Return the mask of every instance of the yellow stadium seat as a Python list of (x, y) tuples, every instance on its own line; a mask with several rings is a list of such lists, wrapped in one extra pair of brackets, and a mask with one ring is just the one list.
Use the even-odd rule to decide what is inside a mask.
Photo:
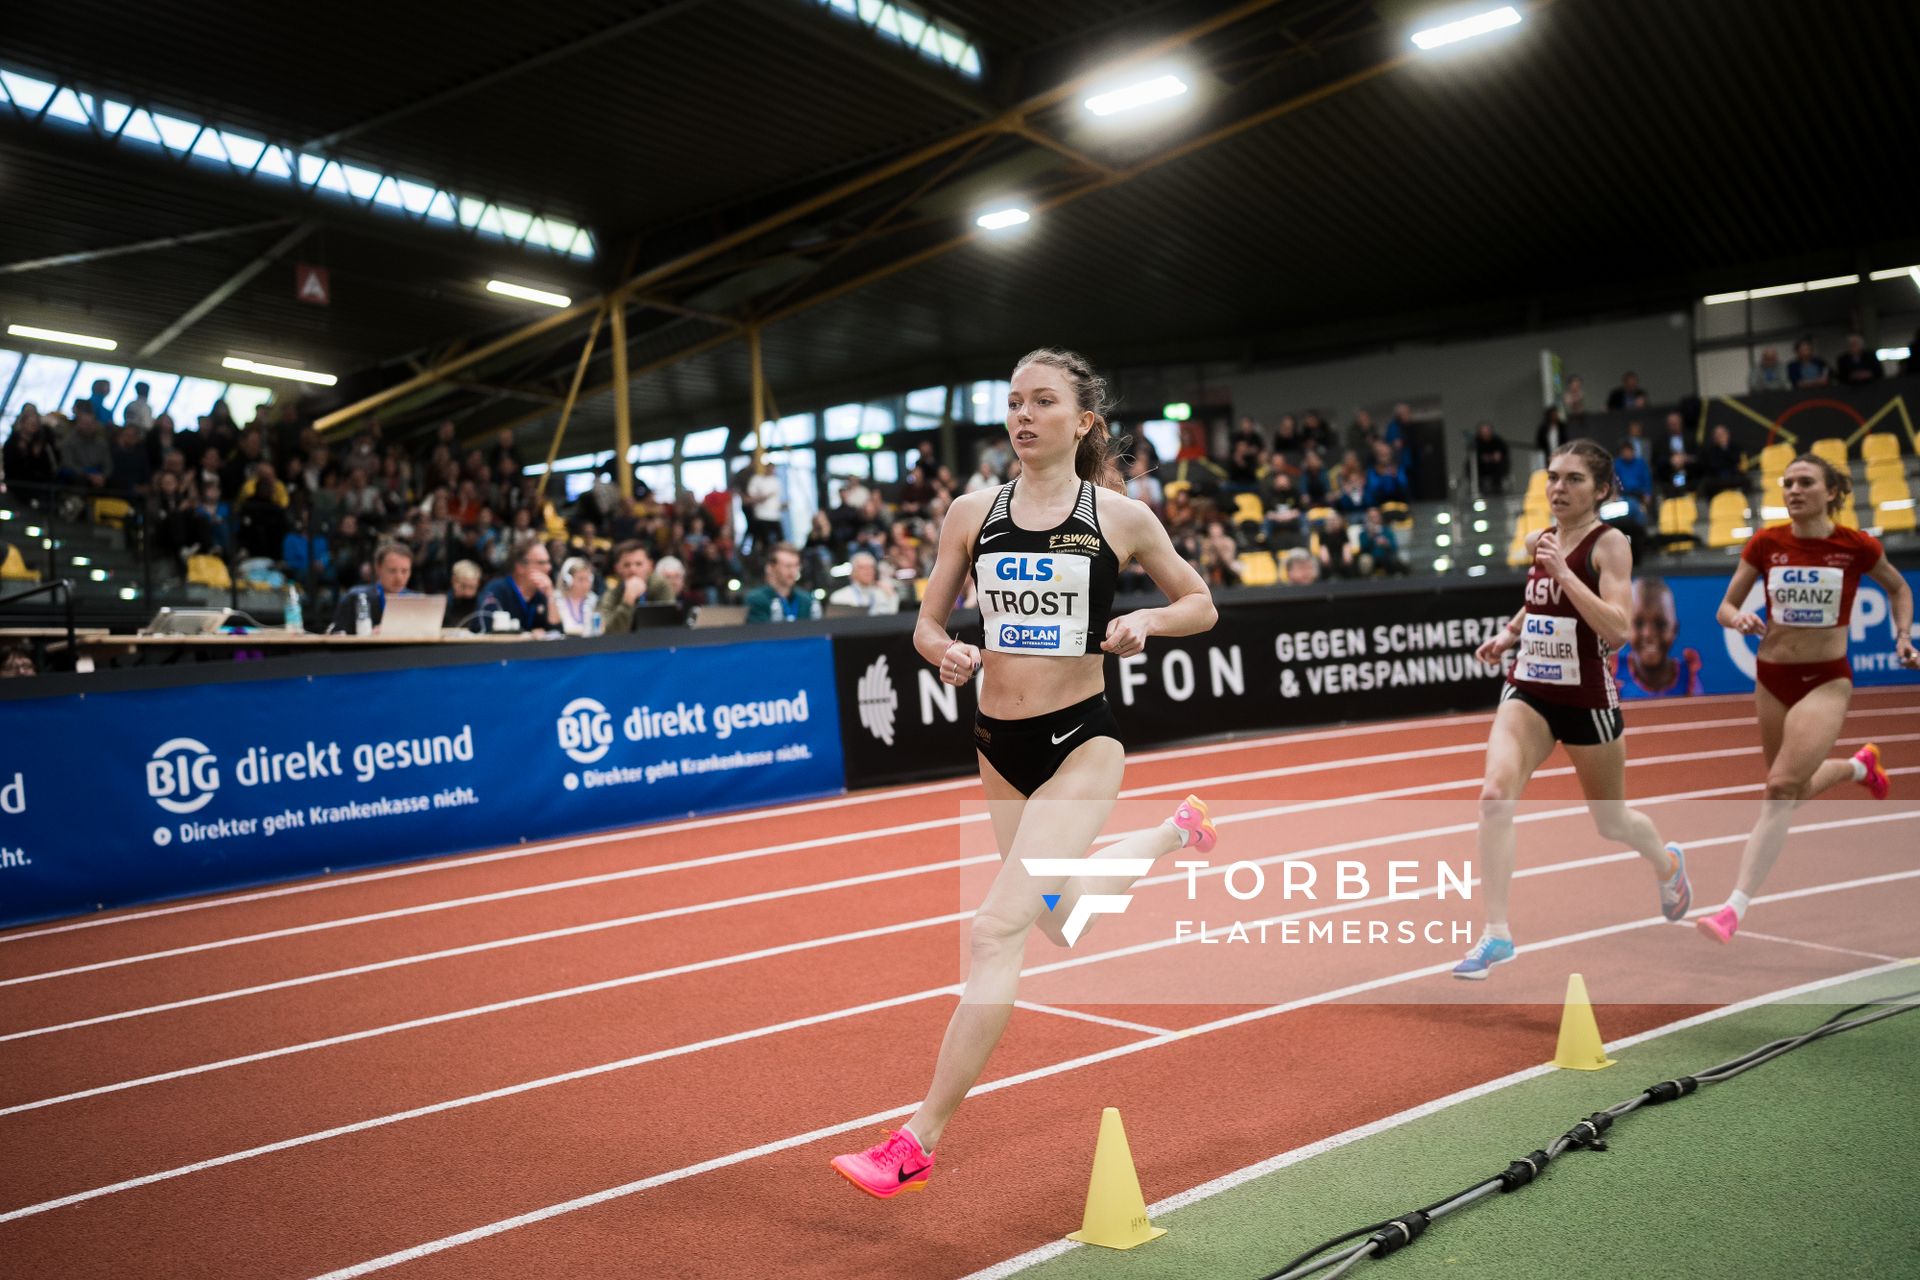
[(1909, 498), (1905, 500), (1897, 500), (1884, 506), (1875, 505), (1875, 523), (1885, 532), (1912, 532), (1916, 530), (1916, 519), (1913, 500)]
[(1698, 513), (1696, 500), (1689, 494), (1666, 499), (1660, 507), (1659, 522), (1660, 532), (1671, 537), (1684, 537), (1689, 539), (1685, 549), (1691, 549)]
[(132, 505), (120, 498), (107, 497), (93, 499), (92, 504), (92, 518), (95, 523), (116, 529), (123, 528), (125, 520), (133, 514)]
[(1913, 494), (1904, 474), (1882, 476), (1869, 482), (1868, 503), (1873, 512), (1873, 522), (1886, 532), (1903, 532), (1914, 531), (1916, 526)]
[(1834, 516), (1835, 524), (1842, 527), (1858, 529), (1860, 527), (1857, 509), (1852, 501), (1847, 501)]
[(1864, 437), (1861, 446), (1861, 457), (1870, 464), (1884, 460), (1898, 460), (1900, 453), (1898, 437), (1890, 433), (1876, 432)]
[(1179, 493), (1190, 493), (1193, 487), (1191, 481), (1178, 480), (1164, 484), (1163, 489), (1163, 498), (1170, 499)]
[(39, 583), (40, 575), (26, 564), (18, 547), (7, 544), (0, 544), (0, 580)]
[(1265, 510), (1258, 496), (1253, 494), (1243, 493), (1235, 495), (1234, 521), (1241, 522), (1262, 523), (1265, 518)]
[(1407, 504), (1396, 502), (1387, 502), (1380, 505), (1383, 522), (1397, 530), (1409, 531), (1414, 527), (1410, 508)]
[(1903, 474), (1870, 479), (1868, 489), (1869, 502), (1876, 507), (1887, 501), (1895, 501), (1912, 497), (1909, 486)]
[(1327, 506), (1319, 506), (1308, 509), (1307, 519), (1310, 524), (1316, 525), (1337, 514), (1333, 507)]
[(1520, 567), (1528, 564), (1530, 560), (1526, 544), (1528, 533), (1524, 528), (1516, 528), (1508, 549), (1507, 564), (1511, 567)]
[(1814, 441), (1810, 450), (1813, 454), (1826, 460), (1843, 472), (1849, 470), (1849, 462), (1845, 442), (1839, 438), (1829, 437)]
[(1751, 534), (1751, 513), (1744, 495), (1737, 491), (1725, 491), (1714, 496), (1709, 506), (1708, 525), (1708, 546), (1717, 548), (1738, 544)]
[(190, 556), (187, 563), (187, 580), (189, 584), (221, 590), (231, 590), (233, 583), (227, 565), (221, 557), (209, 553)]
[(1278, 580), (1277, 564), (1271, 552), (1255, 550), (1242, 553), (1240, 559), (1242, 584), (1248, 586), (1263, 586), (1274, 585)]
[(1545, 499), (1548, 481), (1547, 472), (1543, 469), (1531, 471), (1525, 495), (1530, 499), (1537, 496), (1543, 500)]
[(1796, 455), (1795, 447), (1791, 444), (1782, 442), (1765, 447), (1760, 454), (1760, 463), (1763, 474), (1769, 476), (1779, 476)]
[(1869, 485), (1889, 481), (1897, 480), (1904, 484), (1905, 480), (1905, 470), (1899, 458), (1883, 458), (1869, 461), (1866, 465), (1866, 478)]

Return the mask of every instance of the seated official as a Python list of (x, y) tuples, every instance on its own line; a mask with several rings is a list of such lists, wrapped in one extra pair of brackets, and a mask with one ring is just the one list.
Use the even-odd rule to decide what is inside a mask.
[(799, 552), (791, 543), (774, 543), (765, 568), (765, 584), (746, 594), (746, 623), (786, 622), (815, 619), (821, 616), (820, 604), (812, 594), (797, 587), (801, 564)]
[(482, 584), (482, 572), (478, 564), (470, 560), (460, 560), (452, 567), (446, 611), (447, 626), (463, 625), (474, 616)]
[(649, 601), (654, 564), (650, 553), (640, 542), (630, 540), (617, 545), (614, 550), (609, 585), (599, 604), (599, 612), (604, 621), (604, 631), (609, 634), (622, 634), (633, 630), (636, 609)]
[(548, 623), (550, 628), (568, 636), (592, 636), (602, 634), (603, 624), (594, 590), (596, 584), (595, 575), (591, 562), (584, 557), (574, 556), (564, 560), (560, 573), (559, 589), (550, 596), (548, 608)]
[(355, 587), (340, 596), (329, 629), (332, 633), (356, 634), (359, 600), (366, 600), (371, 624), (377, 629), (382, 621), (386, 599), (390, 595), (406, 594), (413, 567), (413, 552), (405, 543), (391, 542), (380, 547), (375, 555), (376, 582)]
[(871, 616), (898, 614), (901, 605), (894, 579), (879, 577), (877, 560), (868, 552), (858, 552), (851, 559), (851, 582), (830, 594), (828, 603), (862, 608)]
[(480, 595), (477, 605), (482, 630), (513, 631), (515, 621), (521, 634), (545, 634), (548, 628), (548, 600), (552, 590), (551, 570), (552, 560), (545, 543), (530, 539), (515, 549), (510, 558), (508, 575), (489, 582)]

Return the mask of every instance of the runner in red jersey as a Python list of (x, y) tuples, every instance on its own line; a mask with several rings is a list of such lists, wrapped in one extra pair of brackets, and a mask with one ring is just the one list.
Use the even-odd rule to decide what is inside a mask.
[[(1887, 592), (1901, 666), (1920, 668), (1912, 641), (1913, 601), (1909, 587), (1872, 536), (1836, 524), (1834, 516), (1850, 499), (1851, 479), (1820, 457), (1804, 453), (1787, 466), (1782, 481), (1791, 524), (1755, 533), (1746, 546), (1717, 616), (1724, 627), (1760, 637), (1756, 693), (1767, 776), (1763, 812), (1744, 849), (1737, 887), (1724, 908), (1695, 922), (1702, 933), (1722, 943), (1730, 941), (1784, 845), (1791, 813), (1798, 804), (1847, 781), (1859, 782), (1878, 800), (1888, 796), (1889, 782), (1871, 742), (1849, 759), (1828, 759), (1848, 711), (1853, 683), (1847, 656), (1847, 629), (1861, 576), (1870, 577)], [(1764, 577), (1768, 617), (1764, 619), (1743, 607), (1749, 593)]]
[(1683, 919), (1691, 900), (1683, 852), (1677, 844), (1665, 844), (1650, 819), (1625, 805), (1625, 757), (1619, 701), (1612, 674), (1613, 651), (1631, 642), (1631, 548), (1625, 535), (1599, 521), (1598, 507), (1616, 491), (1611, 455), (1591, 440), (1574, 440), (1549, 459), (1547, 494), (1556, 524), (1534, 540), (1524, 606), (1498, 635), (1481, 646), (1476, 656), (1487, 665), (1498, 665), (1509, 650), (1515, 651), (1488, 748), (1480, 812), (1478, 852), (1488, 919), (1481, 939), (1452, 973), (1476, 981), (1516, 955), (1506, 915), (1515, 860), (1514, 811), (1526, 783), (1559, 743), (1567, 750), (1601, 837), (1631, 846), (1647, 860), (1659, 881), (1660, 907), (1667, 920)]

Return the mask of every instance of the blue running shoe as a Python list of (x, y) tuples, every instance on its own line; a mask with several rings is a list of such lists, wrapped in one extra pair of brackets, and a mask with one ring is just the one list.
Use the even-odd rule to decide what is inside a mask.
[(1515, 958), (1516, 948), (1512, 941), (1484, 934), (1480, 941), (1452, 971), (1453, 977), (1469, 980), (1485, 980), (1493, 966), (1509, 962)]
[(1691, 906), (1691, 889), (1687, 874), (1683, 848), (1679, 844), (1670, 842), (1664, 847), (1675, 856), (1676, 870), (1672, 878), (1662, 882), (1659, 887), (1660, 902), (1663, 916), (1668, 922), (1678, 922), (1684, 920)]

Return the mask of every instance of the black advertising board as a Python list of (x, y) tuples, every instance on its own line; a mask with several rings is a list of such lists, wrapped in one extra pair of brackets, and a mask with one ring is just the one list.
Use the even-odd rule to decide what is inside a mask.
[[(1220, 600), (1220, 620), (1208, 634), (1174, 640), (1154, 639), (1140, 657), (1107, 660), (1107, 690), (1128, 745), (1138, 747), (1213, 735), (1487, 708), (1498, 698), (1499, 677), (1473, 660), (1473, 652), (1519, 605), (1514, 584), (1448, 584), (1415, 590), (1313, 594), (1250, 591)], [(912, 647), (912, 620), (905, 618), (834, 636), (835, 675), (849, 789), (962, 774), (976, 767), (970, 730), (975, 707), (974, 689), (945, 687)], [(972, 615), (955, 615), (962, 635), (978, 629)]]

